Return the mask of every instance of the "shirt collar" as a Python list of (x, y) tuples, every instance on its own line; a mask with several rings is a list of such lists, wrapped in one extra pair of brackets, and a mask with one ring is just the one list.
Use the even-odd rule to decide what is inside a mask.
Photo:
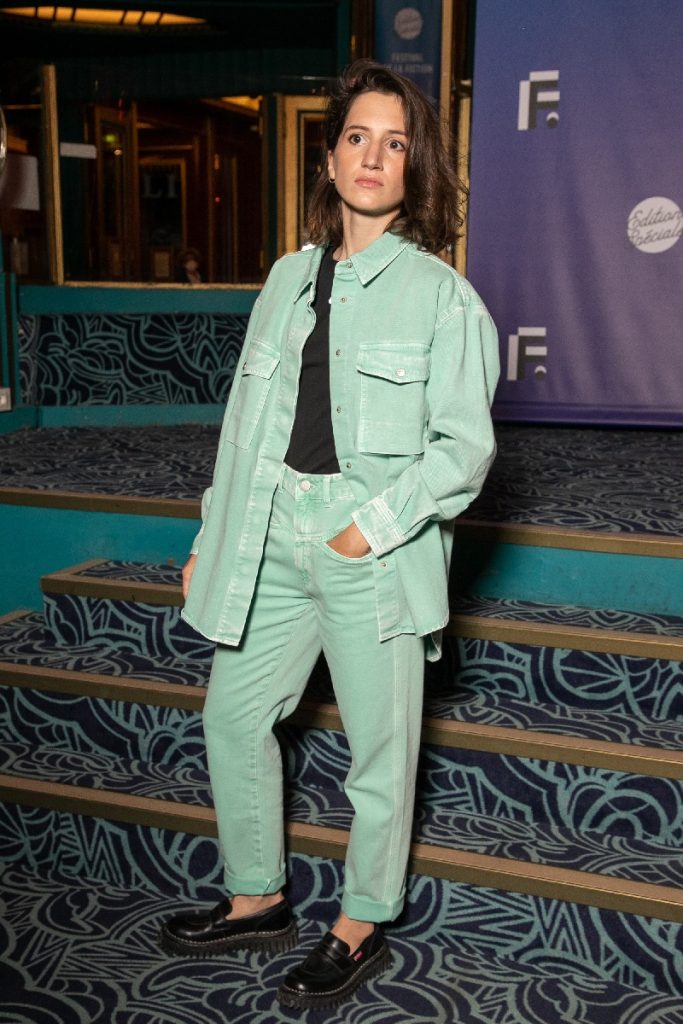
[(294, 297), (295, 303), (299, 298), (303, 292), (310, 289), (317, 279), (321, 261), (325, 250), (325, 246), (311, 246), (304, 249), (305, 254), (309, 257), (305, 265), (304, 275)]
[(409, 241), (386, 230), (381, 236), (365, 249), (353, 255), (349, 258), (361, 282), (364, 286), (378, 275), (409, 245)]
[[(366, 285), (378, 275), (409, 245), (409, 241), (396, 234), (386, 231), (365, 249), (351, 256), (348, 261), (352, 264), (362, 285)], [(296, 292), (295, 301), (300, 297), (302, 293), (313, 285), (317, 278), (325, 247), (320, 245), (306, 250), (310, 255), (301, 283)]]

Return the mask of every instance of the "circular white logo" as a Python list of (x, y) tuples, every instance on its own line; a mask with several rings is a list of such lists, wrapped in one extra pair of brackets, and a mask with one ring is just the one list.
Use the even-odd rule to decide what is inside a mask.
[(423, 19), (421, 13), (416, 9), (412, 7), (406, 7), (400, 9), (396, 14), (394, 20), (394, 30), (401, 39), (408, 40), (412, 40), (416, 38), (421, 34), (423, 26)]
[(654, 254), (666, 251), (676, 243), (683, 233), (683, 213), (675, 202), (665, 197), (655, 196), (642, 200), (629, 214), (627, 230), (629, 241), (642, 252)]

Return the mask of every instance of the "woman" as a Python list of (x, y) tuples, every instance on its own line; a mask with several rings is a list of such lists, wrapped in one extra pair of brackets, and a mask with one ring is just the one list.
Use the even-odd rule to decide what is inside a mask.
[(203, 717), (228, 898), (210, 913), (173, 918), (161, 929), (164, 949), (198, 955), (240, 948), (284, 950), (296, 942), (296, 925), (282, 893), (285, 877), (280, 750), (271, 728), (295, 709), (319, 652), (324, 650), (353, 758), (345, 788), (355, 812), (348, 848), (340, 916), (316, 949), (284, 980), (277, 995), (285, 1005), (304, 1008), (336, 1005), (391, 962), (380, 924), (394, 919), (403, 907), (420, 733), (424, 657), (439, 657), (441, 631), (448, 619), (447, 579), (453, 531), (447, 524), (471, 502), (481, 487), (495, 451), (489, 408), (498, 373), (497, 338), (492, 321), (471, 286), (434, 254), (453, 240), (458, 221), (458, 184), (442, 145), (438, 118), (417, 88), (403, 77), (366, 60), (349, 67), (329, 100), (326, 168), (313, 194), (308, 226), (314, 247), (283, 257), (273, 268), (253, 311), (224, 420), (213, 483), (203, 500), (203, 525), (183, 574), (187, 622), (218, 643)]

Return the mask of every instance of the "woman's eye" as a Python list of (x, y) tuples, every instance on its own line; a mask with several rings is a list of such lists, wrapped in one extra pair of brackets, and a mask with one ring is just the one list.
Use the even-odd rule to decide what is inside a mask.
[(356, 133), (354, 133), (349, 136), (349, 141), (353, 144), (359, 144), (362, 140), (362, 136)]
[(397, 151), (405, 151), (405, 145), (398, 140), (394, 139), (389, 141), (389, 147)]

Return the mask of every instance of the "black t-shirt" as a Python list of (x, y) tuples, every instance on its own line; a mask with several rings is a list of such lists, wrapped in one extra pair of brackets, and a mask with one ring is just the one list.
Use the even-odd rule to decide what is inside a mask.
[(319, 271), (316, 288), (316, 297), (312, 305), (316, 318), (316, 323), (304, 346), (296, 411), (289, 447), (285, 459), (286, 464), (300, 472), (321, 474), (338, 473), (340, 469), (336, 455), (332, 424), (329, 373), (329, 332), (330, 302), (335, 266), (332, 247), (328, 247), (323, 257)]

